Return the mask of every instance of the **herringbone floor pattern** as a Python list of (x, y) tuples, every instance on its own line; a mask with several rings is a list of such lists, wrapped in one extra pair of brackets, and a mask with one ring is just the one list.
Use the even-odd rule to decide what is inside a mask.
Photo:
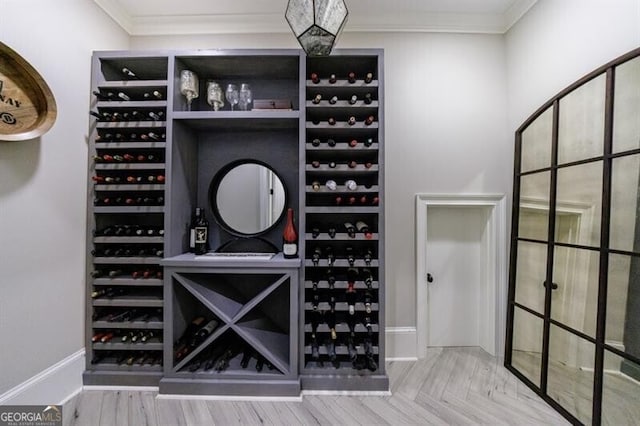
[(119, 426), (158, 425), (248, 425), (261, 424), (284, 425), (319, 424), (352, 425), (449, 424), (520, 425), (560, 425), (569, 424), (564, 419), (503, 367), (499, 361), (478, 348), (448, 348), (444, 349), (429, 349), (427, 358), (416, 362), (389, 362), (387, 366), (391, 387), (391, 396), (347, 396), (305, 395), (302, 401), (272, 402), (256, 401), (247, 402), (176, 399), (156, 399), (157, 392), (131, 391), (85, 391), (64, 404), (64, 425), (115, 425)]

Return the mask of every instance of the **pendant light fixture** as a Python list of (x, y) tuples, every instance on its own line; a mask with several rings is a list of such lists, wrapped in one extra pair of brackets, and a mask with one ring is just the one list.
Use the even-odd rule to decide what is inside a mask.
[(331, 52), (339, 35), (344, 28), (348, 15), (348, 11), (344, 0), (289, 0), (285, 14), (287, 20), (296, 38), (308, 56), (328, 56)]

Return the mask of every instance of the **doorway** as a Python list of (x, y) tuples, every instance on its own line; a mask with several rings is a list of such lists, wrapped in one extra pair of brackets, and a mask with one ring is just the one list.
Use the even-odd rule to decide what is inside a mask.
[(506, 299), (506, 201), (504, 195), (441, 195), (418, 194), (416, 200), (416, 235), (417, 353), (419, 358), (426, 357), (427, 346), (479, 346), (493, 356), (501, 356), (504, 342), (504, 303)]

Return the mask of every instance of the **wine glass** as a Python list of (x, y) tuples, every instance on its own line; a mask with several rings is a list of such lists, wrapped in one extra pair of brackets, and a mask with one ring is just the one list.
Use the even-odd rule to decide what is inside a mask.
[(220, 86), (217, 82), (211, 80), (207, 82), (207, 103), (216, 111), (217, 111), (224, 107), (224, 96), (222, 90)]
[(187, 70), (182, 70), (180, 74), (180, 93), (186, 97), (187, 103), (187, 110), (191, 112), (191, 104), (193, 100), (199, 97), (199, 82), (198, 77), (193, 71)]
[(241, 86), (239, 93), (239, 105), (241, 110), (245, 111), (249, 109), (248, 107), (252, 100), (252, 92), (249, 84), (243, 83)]
[(232, 112), (234, 110), (234, 106), (239, 103), (239, 94), (237, 86), (234, 84), (228, 84), (228, 85), (226, 89), (226, 98), (229, 103), (230, 103)]

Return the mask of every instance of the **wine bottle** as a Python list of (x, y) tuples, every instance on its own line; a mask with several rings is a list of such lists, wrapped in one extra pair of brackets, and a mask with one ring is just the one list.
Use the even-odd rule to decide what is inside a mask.
[(372, 95), (371, 93), (366, 93), (364, 97), (364, 103), (368, 105), (372, 103), (373, 100)]
[(337, 165), (335, 161), (331, 161), (327, 164), (329, 168), (336, 168)]
[(355, 315), (355, 303), (357, 295), (356, 293), (355, 286), (355, 282), (349, 280), (348, 285), (346, 292), (346, 299), (348, 307), (348, 311), (349, 315)]
[(330, 138), (327, 141), (327, 145), (330, 147), (335, 147), (336, 145), (336, 141), (334, 139)]
[(365, 293), (364, 302), (365, 308), (365, 312), (368, 314), (370, 314), (372, 310), (372, 296), (369, 290), (368, 289)]
[(347, 124), (352, 126), (356, 124), (356, 120), (355, 116), (350, 116), (347, 122), (347, 123), (349, 123)]
[(352, 160), (347, 163), (347, 164), (349, 168), (353, 168), (352, 169), (357, 167), (357, 162), (354, 160)]
[(155, 90), (151, 92), (145, 92), (143, 96), (144, 99), (154, 98), (159, 100), (163, 99), (163, 97), (162, 93), (156, 90)]
[(354, 105), (356, 104), (358, 99), (357, 95), (353, 94), (349, 99), (349, 101), (348, 101), (350, 105)]
[(325, 250), (327, 259), (327, 262), (329, 267), (333, 267), (333, 266), (335, 262), (335, 256), (331, 247), (327, 247)]
[(354, 180), (350, 179), (345, 182), (345, 184), (346, 188), (351, 191), (353, 191), (357, 190), (358, 186)]
[(331, 239), (335, 238), (336, 234), (336, 229), (335, 225), (331, 224), (329, 224), (328, 229), (328, 234)]
[(297, 257), (298, 253), (298, 236), (296, 228), (294, 222), (294, 212), (292, 208), (288, 208), (287, 213), (287, 221), (283, 233), (283, 254), (285, 258), (293, 258)]
[(312, 261), (314, 265), (314, 266), (318, 266), (320, 260), (322, 255), (322, 251), (320, 247), (315, 247), (314, 251), (312, 255)]
[(318, 84), (320, 81), (319, 75), (317, 73), (313, 72), (310, 77), (313, 84)]
[(312, 160), (311, 166), (314, 168), (319, 168), (320, 166), (320, 162), (316, 160), (314, 160), (313, 162)]
[(338, 99), (339, 98), (335, 95), (333, 96), (329, 99), (329, 103), (333, 105), (337, 103)]
[(352, 147), (356, 147), (358, 145), (358, 141), (357, 139), (353, 139), (349, 142), (349, 146)]
[(372, 261), (374, 256), (373, 257), (373, 253), (371, 249), (366, 249), (365, 253), (363, 254), (363, 258), (367, 266), (371, 266)]
[(320, 235), (320, 228), (318, 224), (313, 224), (311, 230), (312, 238), (315, 239)]
[(354, 84), (356, 81), (356, 76), (355, 72), (349, 72), (347, 77), (348, 81), (350, 84)]
[(372, 82), (373, 80), (373, 73), (369, 72), (365, 75), (364, 82), (368, 84)]
[(374, 122), (375, 118), (373, 115), (370, 115), (365, 119), (364, 124), (368, 126), (369, 125), (370, 125)]
[(131, 99), (130, 97), (123, 92), (118, 92), (117, 97), (121, 100), (126, 101), (130, 101)]
[(135, 79), (137, 79), (138, 78), (136, 74), (128, 68), (124, 67), (121, 69), (122, 72), (126, 78)]
[(356, 258), (355, 257), (355, 253), (353, 247), (349, 246), (345, 248), (346, 256), (348, 262), (351, 267), (353, 267), (355, 263)]
[(337, 78), (335, 74), (331, 74), (329, 79), (329, 83), (331, 84), (335, 84), (337, 82)]
[(100, 339), (107, 333), (105, 332), (97, 332), (92, 336), (91, 341), (95, 343), (96, 342), (100, 341)]
[(326, 188), (331, 191), (335, 191), (337, 188), (337, 183), (333, 180), (327, 180), (325, 184)]
[(311, 143), (312, 145), (312, 146), (316, 147), (320, 146), (321, 141), (320, 140), (319, 138), (314, 138)]
[(345, 228), (350, 239), (351, 238), (355, 238), (356, 236), (356, 227), (350, 222), (345, 222), (344, 225)]
[(216, 319), (212, 319), (205, 325), (196, 331), (193, 335), (190, 342), (191, 347), (195, 347), (202, 343), (214, 330), (218, 327), (219, 323)]
[(330, 117), (327, 122), (328, 122), (328, 124), (332, 126), (336, 124), (337, 121), (336, 120), (334, 117)]
[(321, 189), (321, 185), (319, 181), (313, 181), (311, 186), (314, 192), (315, 191), (319, 191)]
[(150, 111), (148, 114), (149, 117), (153, 120), (158, 121), (162, 120), (162, 116), (165, 114), (161, 111), (157, 112)]
[(320, 103), (322, 99), (322, 95), (320, 94), (316, 94), (312, 100), (313, 105), (314, 104), (318, 104)]
[(208, 235), (209, 225), (204, 213), (205, 212), (201, 210), (198, 220), (196, 221), (194, 229), (195, 233), (195, 242), (194, 251), (196, 255), (201, 255), (205, 254), (208, 250)]
[(251, 360), (253, 351), (247, 346), (246, 345), (243, 351), (243, 355), (241, 360), (240, 363), (241, 368), (246, 369), (248, 366), (250, 360)]
[(357, 231), (364, 234), (365, 239), (370, 239), (372, 238), (372, 234), (369, 227), (365, 222), (360, 220), (356, 222), (356, 227)]

